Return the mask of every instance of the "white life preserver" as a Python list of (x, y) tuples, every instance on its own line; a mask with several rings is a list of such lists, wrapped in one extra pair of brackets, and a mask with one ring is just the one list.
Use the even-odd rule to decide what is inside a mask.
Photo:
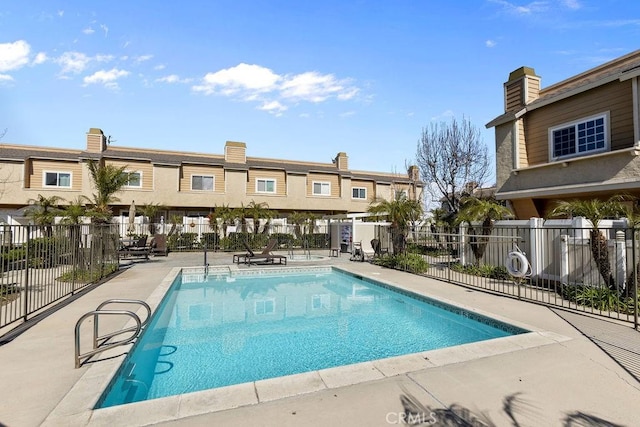
[(508, 254), (506, 261), (506, 267), (509, 274), (515, 277), (521, 278), (526, 276), (530, 269), (530, 265), (527, 258), (522, 252), (517, 251), (513, 251)]

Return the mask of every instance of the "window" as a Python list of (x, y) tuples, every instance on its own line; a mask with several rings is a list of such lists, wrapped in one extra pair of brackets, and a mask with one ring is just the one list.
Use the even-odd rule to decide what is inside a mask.
[(355, 187), (353, 188), (352, 189), (352, 198), (355, 199), (365, 199), (367, 198), (366, 193), (366, 188), (359, 188)]
[(328, 196), (331, 194), (330, 189), (330, 183), (328, 182), (313, 182), (313, 195), (317, 195)]
[(330, 295), (328, 294), (320, 294), (316, 295), (312, 295), (312, 308), (313, 310), (324, 309), (329, 309), (330, 307)]
[(44, 187), (56, 187), (71, 188), (71, 173), (67, 172), (44, 172)]
[(256, 179), (256, 192), (261, 193), (275, 193), (276, 183), (277, 182), (273, 179)]
[(214, 191), (214, 176), (192, 175), (191, 180), (191, 189), (201, 191)]
[(125, 185), (125, 187), (131, 187), (140, 188), (142, 179), (141, 174), (142, 176), (141, 172), (131, 172), (127, 171), (126, 173), (128, 173), (129, 177), (128, 181)]
[(549, 129), (549, 135), (552, 160), (602, 152), (608, 150), (608, 132), (607, 125), (608, 119), (607, 114), (604, 114), (557, 126)]
[(254, 310), (256, 315), (274, 314), (275, 308), (275, 299), (266, 299), (264, 300), (259, 300), (255, 301), (254, 306)]
[(395, 199), (397, 200), (404, 199), (408, 199), (408, 194), (406, 190), (395, 190), (394, 195)]

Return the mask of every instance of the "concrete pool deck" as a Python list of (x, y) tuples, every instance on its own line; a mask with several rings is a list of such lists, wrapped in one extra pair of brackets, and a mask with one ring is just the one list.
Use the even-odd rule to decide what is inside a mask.
[[(361, 364), (185, 395), (178, 399), (143, 402), (142, 410), (124, 408), (86, 412), (81, 406), (91, 405), (104, 386), (103, 379), (93, 373), (109, 373), (108, 362), (118, 363), (123, 356), (73, 369), (74, 325), (80, 316), (108, 298), (148, 299), (174, 267), (202, 265), (203, 255), (173, 253), (166, 257), (136, 263), (108, 281), (63, 306), (0, 348), (0, 423), (11, 427), (47, 425), (217, 425), (314, 426), (338, 425), (367, 426), (401, 425), (409, 413), (412, 421), (423, 420), (425, 425), (437, 425), (456, 417), (474, 425), (514, 425), (513, 420), (521, 425), (594, 425), (605, 421), (617, 425), (634, 425), (637, 421), (637, 406), (640, 401), (640, 382), (570, 324), (549, 308), (362, 263), (350, 262), (345, 255), (308, 264), (333, 265), (385, 282), (398, 284), (411, 291), (458, 304), (518, 325), (525, 325), (536, 331), (530, 334)], [(232, 254), (209, 254), (210, 265), (229, 265)], [(105, 319), (105, 326), (121, 327), (125, 320)], [(640, 344), (640, 333), (631, 330), (631, 338)], [(298, 261), (291, 266), (306, 265)]]

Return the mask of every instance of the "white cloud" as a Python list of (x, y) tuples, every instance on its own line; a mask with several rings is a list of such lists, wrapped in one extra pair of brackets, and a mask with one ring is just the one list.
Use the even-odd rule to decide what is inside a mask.
[(48, 59), (48, 57), (46, 53), (44, 52), (39, 52), (35, 57), (33, 61), (32, 60), (32, 65), (38, 65), (43, 63), (47, 61)]
[(431, 118), (431, 121), (438, 122), (445, 121), (449, 120), (455, 116), (454, 112), (451, 110), (446, 110), (444, 111), (438, 115)]
[(357, 113), (354, 111), (348, 111), (341, 113), (339, 116), (343, 118), (346, 118), (354, 115)]
[(93, 28), (89, 27), (88, 27), (84, 29), (83, 28), (82, 32), (87, 35), (90, 35), (96, 32), (95, 31)]
[(8, 82), (9, 81), (13, 81), (14, 79), (9, 75), (4, 74), (0, 74), (0, 83)]
[(191, 79), (185, 78), (186, 79), (181, 79), (178, 75), (172, 74), (173, 75), (168, 75), (157, 79), (154, 81), (158, 82), (171, 84), (176, 83), (187, 83), (191, 82)]
[(563, 0), (563, 4), (568, 8), (573, 10), (577, 10), (581, 8), (582, 6), (579, 1), (580, 0)]
[(525, 5), (517, 5), (505, 0), (489, 0), (492, 2), (498, 4), (502, 6), (504, 10), (510, 13), (520, 15), (529, 15), (535, 13), (542, 12), (548, 10), (548, 3), (545, 1), (534, 1), (529, 3)]
[(279, 116), (283, 114), (281, 113), (285, 111), (289, 108), (277, 101), (270, 101), (268, 102), (264, 102), (258, 109), (265, 111), (266, 111), (277, 116)]
[(491, 48), (495, 47), (497, 43), (493, 40), (486, 40), (485, 42), (485, 46), (489, 48)]
[(99, 62), (109, 62), (114, 59), (114, 56), (112, 55), (99, 54), (92, 58)]
[(9, 71), (18, 69), (25, 65), (29, 62), (30, 45), (25, 40), (19, 40), (12, 43), (0, 43), (0, 72), (5, 71)]
[(153, 55), (149, 54), (147, 55), (141, 55), (133, 58), (134, 60), (134, 62), (139, 63), (147, 61), (152, 59), (153, 57)]
[(101, 84), (108, 88), (117, 89), (118, 87), (116, 80), (129, 75), (130, 73), (125, 70), (121, 70), (114, 68), (108, 71), (101, 70), (89, 76), (86, 76), (83, 80), (85, 86), (92, 84)]
[(313, 71), (290, 75), (280, 75), (268, 68), (253, 64), (242, 63), (237, 66), (206, 74), (200, 83), (192, 87), (193, 91), (202, 93), (206, 95), (218, 95), (231, 96), (246, 102), (260, 102), (258, 109), (279, 115), (288, 109), (287, 103), (307, 102), (320, 103), (332, 98), (343, 101), (355, 98), (361, 90), (353, 85), (350, 79), (339, 79), (331, 74), (323, 74)]
[(208, 95), (218, 93), (229, 95), (237, 93), (241, 91), (250, 91), (267, 92), (273, 90), (276, 84), (281, 77), (274, 73), (270, 69), (256, 65), (251, 65), (242, 63), (234, 67), (221, 70), (214, 73), (207, 73), (203, 79), (203, 83), (192, 88), (197, 92), (202, 92)]
[(161, 64), (154, 66), (153, 69), (158, 71), (162, 70), (166, 68), (166, 65), (162, 64)]
[(77, 52), (64, 52), (61, 56), (57, 58), (56, 62), (62, 67), (62, 74), (72, 73), (77, 74), (83, 71), (87, 66), (91, 60), (88, 56), (83, 53)]
[(64, 13), (64, 10), (59, 10), (58, 9), (57, 14), (59, 17), (63, 17)]
[(100, 28), (104, 31), (105, 35), (105, 38), (108, 34), (108, 32), (109, 30), (107, 26), (103, 24), (100, 24)]

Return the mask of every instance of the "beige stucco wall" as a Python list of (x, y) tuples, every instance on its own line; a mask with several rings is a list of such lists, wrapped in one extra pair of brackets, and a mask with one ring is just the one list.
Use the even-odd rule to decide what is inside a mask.
[(513, 135), (513, 123), (507, 123), (495, 127), (496, 155), (496, 180), (497, 192), (501, 191), (502, 187), (509, 178), (513, 167), (513, 158), (514, 154), (512, 141)]

